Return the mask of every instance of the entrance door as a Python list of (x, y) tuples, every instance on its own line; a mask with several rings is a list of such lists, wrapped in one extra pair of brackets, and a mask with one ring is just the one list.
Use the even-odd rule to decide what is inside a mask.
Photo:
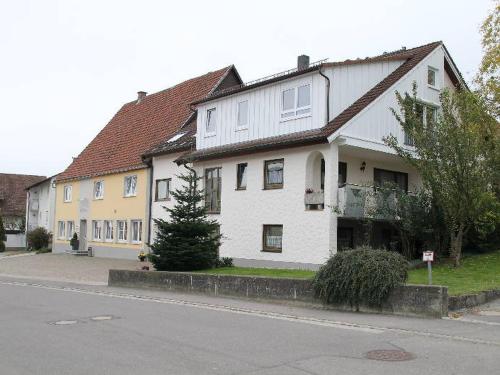
[(79, 246), (79, 250), (84, 250), (86, 249), (87, 241), (87, 221), (85, 220), (80, 220), (80, 228), (79, 241), (80, 239)]

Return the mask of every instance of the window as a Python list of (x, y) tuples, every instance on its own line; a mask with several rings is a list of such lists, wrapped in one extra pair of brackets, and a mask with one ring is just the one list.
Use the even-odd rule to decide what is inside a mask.
[[(416, 118), (420, 121), (423, 126), (432, 126), (432, 122), (437, 121), (437, 107), (431, 105), (420, 103), (415, 103), (415, 112)], [(414, 139), (404, 131), (404, 144), (408, 146), (414, 146)]]
[(337, 232), (337, 247), (339, 251), (342, 251), (355, 248), (354, 247), (354, 243), (353, 228), (345, 227), (338, 227)]
[(216, 130), (216, 108), (212, 108), (207, 110), (206, 127), (206, 133), (210, 135), (211, 134), (215, 134)]
[(263, 230), (263, 251), (272, 252), (282, 252), (283, 225), (264, 225)]
[(123, 220), (118, 220), (117, 223), (117, 236), (118, 242), (127, 242), (127, 238), (128, 230), (127, 221)]
[(92, 221), (92, 236), (94, 241), (101, 241), (102, 239), (102, 222), (100, 221)]
[(138, 243), (142, 242), (142, 221), (140, 220), (132, 220), (131, 222), (131, 226), (132, 234), (131, 232), (132, 242), (134, 243)]
[(283, 179), (284, 165), (284, 159), (279, 159), (275, 160), (265, 161), (264, 168), (264, 189), (278, 189), (283, 188), (283, 184), (284, 178)]
[(320, 187), (322, 191), (324, 191), (325, 183), (325, 176), (326, 168), (325, 161), (322, 157), (320, 164)]
[(220, 213), (221, 205), (221, 167), (217, 168), (211, 168), (205, 170), (205, 204), (206, 208), (209, 213)]
[(429, 86), (436, 87), (436, 82), (437, 70), (431, 67), (428, 67), (427, 82)]
[(131, 176), (126, 176), (124, 179), (124, 196), (127, 197), (136, 196), (137, 178), (136, 174)]
[(65, 238), (65, 222), (63, 221), (58, 221), (58, 238), (63, 239), (61, 238)]
[(347, 163), (343, 162), (339, 162), (338, 165), (338, 185), (339, 187), (343, 187), (346, 183), (347, 179)]
[(69, 239), (71, 239), (75, 231), (74, 224), (74, 222), (72, 221), (67, 221), (66, 226), (66, 231), (67, 229), (66, 236)]
[(113, 226), (113, 222), (114, 221), (106, 220), (104, 222), (104, 237), (105, 241), (112, 242), (114, 237)]
[(94, 199), (99, 200), (99, 199), (103, 199), (104, 191), (104, 181), (100, 180), (94, 182)]
[(310, 83), (305, 85), (299, 86), (294, 88), (290, 88), (282, 91), (281, 104), (282, 109), (281, 114), (281, 119), (287, 119), (309, 114), (310, 114), (311, 110), (311, 87)]
[(399, 172), (380, 169), (374, 168), (374, 178), (375, 186), (381, 186), (385, 183), (393, 183), (401, 189), (407, 192), (408, 190), (408, 174), (406, 173)]
[(237, 127), (240, 128), (247, 128), (248, 126), (248, 100), (244, 100), (246, 101), (239, 102), (238, 105), (238, 118)]
[(156, 201), (160, 201), (169, 200), (170, 198), (170, 191), (171, 179), (163, 179), (159, 180), (156, 180), (156, 186), (155, 199)]
[(246, 163), (239, 163), (241, 164), (237, 164), (237, 190), (245, 190), (247, 185), (247, 168), (248, 164)]
[(64, 188), (64, 202), (71, 202), (72, 200), (72, 185), (65, 185)]

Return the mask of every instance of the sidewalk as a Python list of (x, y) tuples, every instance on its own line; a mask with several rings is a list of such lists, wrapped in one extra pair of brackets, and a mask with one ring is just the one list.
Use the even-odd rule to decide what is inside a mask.
[(92, 285), (107, 285), (109, 269), (119, 269), (136, 270), (145, 264), (138, 261), (130, 260), (77, 256), (65, 254), (37, 254), (29, 253), (23, 254), (0, 257), (0, 276), (7, 276), (21, 278), (29, 278), (43, 280), (78, 283)]

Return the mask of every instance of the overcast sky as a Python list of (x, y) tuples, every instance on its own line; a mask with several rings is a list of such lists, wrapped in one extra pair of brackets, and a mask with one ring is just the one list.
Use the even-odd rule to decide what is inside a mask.
[(493, 3), (488, 0), (421, 0), (417, 1), (393, 0), (266, 1), (169, 1), (121, 0), (45, 1), (0, 0), (0, 172), (51, 175), (64, 170), (124, 103), (135, 99), (137, 91), (156, 92), (184, 80), (234, 63), (245, 82), (293, 67), (299, 54), (309, 54), (312, 62), (326, 57), (331, 61), (374, 55), (405, 46), (409, 48), (442, 39), (466, 80), (470, 81), (476, 71), (481, 58), (479, 27)]

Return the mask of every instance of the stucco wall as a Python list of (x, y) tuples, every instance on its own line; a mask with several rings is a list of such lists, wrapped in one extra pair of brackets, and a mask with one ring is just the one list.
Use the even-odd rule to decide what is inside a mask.
[[(95, 256), (126, 258), (135, 258), (138, 252), (144, 248), (147, 240), (148, 225), (149, 189), (149, 173), (147, 169), (141, 169), (128, 172), (102, 176), (94, 178), (62, 183), (58, 183), (56, 189), (56, 216), (53, 230), (55, 234), (55, 252), (61, 252), (69, 250), (69, 240), (57, 238), (57, 229), (58, 221), (74, 221), (76, 233), (80, 234), (80, 220), (87, 220), (87, 241), (84, 246), (91, 246), (96, 249)], [(114, 240), (109, 242), (104, 240), (104, 227), (102, 241), (92, 241), (92, 224), (92, 220), (113, 220)], [(142, 244), (131, 243), (131, 227), (130, 220), (137, 220), (143, 221)], [(137, 175), (137, 181), (136, 196), (130, 197), (124, 197), (124, 177), (131, 175)], [(128, 243), (117, 242), (117, 229), (116, 220), (128, 220)], [(94, 199), (93, 192), (94, 182), (98, 180), (104, 180), (104, 199)], [(73, 194), (72, 202), (63, 202), (63, 187), (68, 184), (72, 184)], [(123, 250), (123, 254), (119, 252)]]

